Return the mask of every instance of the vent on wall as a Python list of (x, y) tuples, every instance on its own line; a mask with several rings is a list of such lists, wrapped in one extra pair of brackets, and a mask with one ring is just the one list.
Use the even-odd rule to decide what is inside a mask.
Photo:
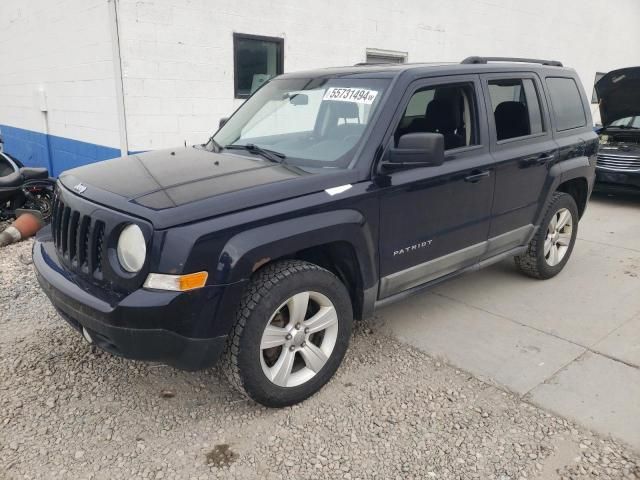
[(373, 64), (387, 63), (398, 64), (407, 63), (408, 54), (407, 52), (387, 50), (368, 48), (366, 51), (366, 63)]

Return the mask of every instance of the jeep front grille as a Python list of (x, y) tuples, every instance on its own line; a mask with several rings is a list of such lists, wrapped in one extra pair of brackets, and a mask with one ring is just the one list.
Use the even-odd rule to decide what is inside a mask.
[(597, 167), (604, 168), (609, 170), (624, 171), (640, 171), (640, 157), (632, 157), (613, 154), (607, 154), (599, 153), (597, 159)]
[(59, 255), (74, 269), (83, 271), (97, 278), (101, 278), (104, 242), (105, 226), (104, 222), (93, 219), (89, 216), (74, 210), (65, 204), (59, 195), (55, 195), (51, 225), (54, 243)]

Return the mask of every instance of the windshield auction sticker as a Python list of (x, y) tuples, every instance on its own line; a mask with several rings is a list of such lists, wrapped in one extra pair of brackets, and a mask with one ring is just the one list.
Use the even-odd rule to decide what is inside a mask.
[(344, 88), (332, 87), (327, 89), (322, 100), (327, 100), (351, 102), (366, 104), (372, 104), (379, 91), (359, 88)]

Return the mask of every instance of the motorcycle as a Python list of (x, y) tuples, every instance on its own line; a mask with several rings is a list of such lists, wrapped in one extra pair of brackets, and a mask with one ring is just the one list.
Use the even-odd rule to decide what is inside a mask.
[(0, 222), (15, 218), (24, 211), (30, 211), (36, 214), (44, 224), (49, 222), (52, 214), (53, 196), (56, 180), (50, 177), (47, 168), (26, 168), (16, 159), (6, 153), (0, 152)]

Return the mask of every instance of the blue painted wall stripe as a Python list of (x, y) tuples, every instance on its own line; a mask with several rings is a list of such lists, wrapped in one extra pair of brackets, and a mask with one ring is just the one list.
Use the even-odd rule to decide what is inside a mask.
[(53, 176), (58, 176), (62, 171), (86, 164), (121, 156), (120, 150), (115, 148), (42, 133), (6, 125), (0, 125), (0, 131), (5, 143), (4, 150), (28, 166), (47, 167)]

